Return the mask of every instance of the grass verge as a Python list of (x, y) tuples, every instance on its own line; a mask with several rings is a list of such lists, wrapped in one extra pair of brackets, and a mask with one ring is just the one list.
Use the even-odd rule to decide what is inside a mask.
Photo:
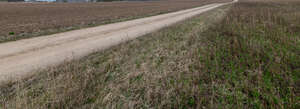
[[(300, 58), (300, 42), (299, 29), (295, 29), (300, 25), (299, 2), (295, 1), (250, 1), (244, 0), (232, 6), (230, 10), (226, 7), (220, 8), (184, 22), (157, 32), (120, 45), (108, 50), (94, 54), (83, 59), (65, 63), (56, 67), (41, 71), (39, 75), (23, 81), (3, 86), (0, 89), (0, 104), (6, 108), (230, 108), (276, 108), (297, 109), (300, 105), (300, 82), (299, 78)], [(227, 15), (223, 16), (227, 11)]]

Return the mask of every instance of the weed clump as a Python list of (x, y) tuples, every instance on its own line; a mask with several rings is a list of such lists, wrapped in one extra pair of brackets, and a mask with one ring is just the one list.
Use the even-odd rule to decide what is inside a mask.
[(15, 35), (15, 33), (13, 32), (9, 32), (9, 35)]

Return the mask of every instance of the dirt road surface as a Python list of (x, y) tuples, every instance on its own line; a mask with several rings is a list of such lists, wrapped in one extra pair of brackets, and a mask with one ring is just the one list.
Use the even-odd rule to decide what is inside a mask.
[[(103, 50), (115, 45), (158, 30), (168, 26), (192, 17), (221, 6), (229, 3), (217, 3), (200, 7), (166, 14), (145, 18), (139, 19), (123, 22), (111, 24), (90, 28), (72, 31), (28, 39), (21, 40), (13, 42), (4, 43), (0, 44), (0, 84), (3, 84), (32, 76), (34, 71), (37, 70), (60, 64), (60, 63), (74, 59), (78, 59), (91, 53)], [(230, 3), (237, 2), (235, 1)]]

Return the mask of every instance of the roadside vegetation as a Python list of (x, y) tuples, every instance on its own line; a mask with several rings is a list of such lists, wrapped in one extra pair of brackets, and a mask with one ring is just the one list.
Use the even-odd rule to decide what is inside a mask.
[(239, 109), (251, 108), (260, 109), (300, 109), (300, 69), (300, 1), (294, 0), (268, 0), (264, 1), (254, 0), (243, 0), (231, 6), (227, 6), (208, 12), (197, 17), (173, 26), (101, 52), (93, 54), (82, 59), (64, 63), (59, 66), (40, 71), (39, 75), (33, 77), (29, 79), (6, 85), (0, 87), (0, 107), (11, 108), (121, 108), (177, 108), (181, 109), (192, 108), (225, 108), (230, 109), (234, 108)]

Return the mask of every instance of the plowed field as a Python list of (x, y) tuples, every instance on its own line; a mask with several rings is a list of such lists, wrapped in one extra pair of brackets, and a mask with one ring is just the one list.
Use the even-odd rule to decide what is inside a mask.
[(130, 19), (140, 17), (149, 16), (172, 11), (176, 11), (180, 10), (199, 6), (216, 2), (221, 2), (232, 1), (230, 0), (165, 0), (161, 1), (135, 2), (115, 2), (93, 3), (6, 3), (4, 2), (0, 3), (0, 42), (15, 40), (20, 39), (64, 31), (97, 25), (111, 22), (115, 22), (119, 20)]

